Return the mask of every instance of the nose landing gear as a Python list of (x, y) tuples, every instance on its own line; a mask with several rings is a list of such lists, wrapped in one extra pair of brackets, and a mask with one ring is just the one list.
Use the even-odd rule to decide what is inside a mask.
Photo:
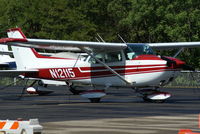
[(82, 97), (87, 98), (89, 99), (91, 103), (99, 103), (102, 97), (104, 97), (106, 94), (104, 90), (87, 90), (89, 91), (82, 92), (81, 95)]

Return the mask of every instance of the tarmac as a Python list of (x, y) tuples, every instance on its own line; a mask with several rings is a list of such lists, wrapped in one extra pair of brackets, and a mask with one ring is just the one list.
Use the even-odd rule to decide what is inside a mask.
[(22, 87), (12, 87), (2, 90), (0, 89), (0, 120), (9, 119), (13, 120), (19, 118), (26, 120), (33, 118), (38, 118), (42, 126), (44, 127), (43, 132), (45, 134), (118, 134), (178, 134), (179, 129), (190, 129), (196, 132), (200, 132), (200, 128), (198, 128), (198, 120), (200, 112), (200, 89), (186, 88), (163, 88), (162, 91), (170, 92), (173, 96), (163, 103), (151, 103), (145, 102), (140, 98), (137, 97), (133, 90), (129, 89), (111, 89), (107, 90), (107, 96), (102, 99), (101, 103), (90, 103), (88, 99), (82, 98), (78, 95), (72, 95), (65, 86), (56, 87), (51, 85), (50, 89), (54, 90), (55, 92), (47, 96), (41, 96), (24, 94), (21, 98)]

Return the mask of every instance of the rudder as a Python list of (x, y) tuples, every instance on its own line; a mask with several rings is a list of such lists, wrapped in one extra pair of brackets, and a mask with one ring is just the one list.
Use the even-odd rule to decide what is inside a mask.
[[(37, 60), (31, 49), (32, 48), (19, 47), (15, 46), (11, 46), (16, 62), (17, 68), (19, 70), (25, 70), (33, 68), (33, 64), (37, 64), (36, 62)], [(14, 29), (9, 29), (7, 32), (8, 37), (11, 38), (17, 38), (21, 39), (26, 38), (26, 37), (20, 28), (12, 28)]]

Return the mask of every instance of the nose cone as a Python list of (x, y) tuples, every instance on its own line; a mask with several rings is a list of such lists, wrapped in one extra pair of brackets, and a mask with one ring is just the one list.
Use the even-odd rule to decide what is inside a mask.
[(187, 64), (183, 61), (179, 59), (172, 57), (162, 56), (161, 58), (164, 60), (168, 61), (167, 62), (168, 67), (173, 68), (171, 69), (176, 69), (191, 70), (195, 70), (193, 68), (188, 65), (185, 65)]

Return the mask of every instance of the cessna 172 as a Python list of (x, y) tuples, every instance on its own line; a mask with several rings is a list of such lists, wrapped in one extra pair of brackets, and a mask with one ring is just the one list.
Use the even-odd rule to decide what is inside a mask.
[[(85, 97), (91, 100), (91, 102), (99, 102), (102, 97), (106, 95), (104, 91), (95, 89), (95, 87), (100, 86), (104, 87), (104, 89), (111, 87), (129, 87), (134, 89), (138, 93), (139, 93), (144, 100), (152, 101), (164, 101), (172, 95), (166, 92), (161, 92), (157, 89), (161, 86), (165, 85), (177, 77), (181, 70), (187, 67), (186, 63), (178, 59), (172, 57), (160, 56), (155, 55), (150, 46), (157, 47), (163, 44), (152, 43), (152, 44), (117, 43), (94, 42), (76, 41), (57, 40), (35, 39), (26, 38), (20, 28), (9, 29), (7, 33), (9, 38), (4, 38), (0, 39), (0, 43), (8, 45), (12, 45), (12, 49), (16, 60), (17, 70), (12, 72), (6, 71), (1, 71), (1, 73), (23, 74), (24, 77), (64, 81), (69, 85), (78, 83), (79, 84), (93, 85), (94, 88), (81, 93), (83, 97)], [(68, 47), (74, 47), (87, 53), (88, 55), (85, 59), (73, 58), (64, 58), (43, 56), (36, 52), (34, 48), (38, 48), (58, 50), (67, 50)], [(187, 43), (175, 43), (174, 47), (184, 47), (199, 46), (200, 42), (191, 42)], [(166, 47), (173, 43), (167, 43), (162, 45)], [(152, 89), (142, 89), (148, 87)]]

